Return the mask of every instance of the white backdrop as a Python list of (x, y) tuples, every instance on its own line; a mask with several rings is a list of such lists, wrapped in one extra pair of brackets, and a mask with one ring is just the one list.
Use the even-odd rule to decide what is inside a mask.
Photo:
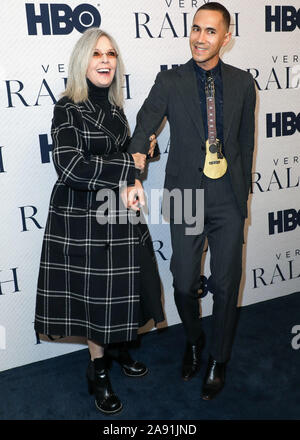
[[(147, 95), (158, 71), (186, 62), (190, 57), (188, 37), (194, 11), (205, 2), (192, 0), (93, 0), (88, 3), (78, 0), (51, 0), (50, 4), (38, 1), (11, 0), (0, 4), (1, 47), (0, 90), (1, 129), (0, 134), (0, 247), (0, 371), (55, 356), (85, 347), (81, 344), (62, 341), (55, 343), (37, 339), (33, 327), (36, 289), (40, 254), (50, 195), (56, 176), (49, 152), (51, 148), (50, 126), (55, 101), (64, 88), (70, 53), (82, 30), (89, 25), (98, 25), (113, 35), (119, 44), (126, 66), (125, 110), (132, 130), (134, 129), (136, 114)], [(233, 40), (223, 55), (224, 61), (251, 72), (257, 81), (258, 90), (256, 150), (253, 171), (253, 193), (249, 200), (251, 212), (246, 229), (247, 248), (244, 253), (245, 267), (239, 302), (242, 306), (292, 293), (300, 290), (300, 253), (299, 230), (300, 220), (299, 175), (300, 165), (299, 135), (300, 127), (299, 104), (300, 64), (299, 39), (300, 18), (299, 1), (293, 0), (275, 2), (264, 0), (223, 0), (223, 4), (231, 11)], [(164, 290), (165, 309), (169, 326), (180, 321), (173, 300), (172, 282), (169, 270), (170, 256), (169, 225), (150, 225)], [(168, 124), (158, 138), (162, 154), (160, 160), (150, 164), (145, 189), (162, 187), (169, 140)], [(212, 295), (208, 292), (202, 300), (202, 316), (211, 315)], [(204, 265), (204, 276), (209, 277), (209, 250)]]

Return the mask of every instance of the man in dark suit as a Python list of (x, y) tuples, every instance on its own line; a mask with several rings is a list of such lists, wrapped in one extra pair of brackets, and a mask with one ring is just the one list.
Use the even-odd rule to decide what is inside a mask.
[[(229, 31), (230, 15), (226, 8), (218, 3), (210, 2), (196, 10), (190, 35), (190, 44), (192, 59), (180, 67), (159, 73), (154, 84), (137, 117), (137, 125), (128, 152), (146, 153), (148, 148), (148, 138), (160, 125), (166, 115), (170, 125), (170, 148), (166, 168), (165, 189), (204, 189), (204, 228), (202, 233), (195, 235), (187, 235), (185, 221), (178, 225), (171, 213), (170, 227), (173, 252), (171, 262), (176, 305), (185, 330), (187, 340), (182, 369), (183, 380), (191, 379), (199, 371), (201, 352), (204, 345), (204, 336), (201, 326), (198, 297), (201, 258), (206, 236), (210, 250), (211, 286), (214, 301), (211, 339), (209, 350), (210, 355), (202, 390), (202, 398), (209, 401), (223, 388), (225, 377), (225, 366), (230, 357), (237, 312), (237, 300), (242, 270), (242, 255), (244, 222), (247, 215), (247, 200), (249, 191), (254, 143), (254, 118), (256, 94), (252, 75), (222, 62), (219, 57), (220, 49), (230, 42), (231, 35)], [(227, 168), (212, 178), (207, 170), (207, 157), (210, 152), (217, 154), (216, 159), (208, 164), (227, 161)], [(134, 197), (138, 194), (140, 205), (144, 203), (141, 183), (137, 180), (134, 188), (128, 188), (128, 206), (137, 209)], [(208, 105), (209, 90), (213, 90), (214, 108), (214, 118)], [(209, 140), (213, 133), (213, 126), (219, 142), (214, 146)], [(213, 117), (213, 125), (207, 122), (209, 117)], [(207, 87), (212, 80), (213, 87)], [(196, 212), (197, 217), (203, 213)]]

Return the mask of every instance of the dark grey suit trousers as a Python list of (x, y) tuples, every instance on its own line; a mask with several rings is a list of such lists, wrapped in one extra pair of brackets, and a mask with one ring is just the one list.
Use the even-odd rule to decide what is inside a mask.
[(196, 235), (186, 235), (186, 224), (175, 224), (171, 222), (171, 238), (173, 251), (170, 268), (172, 272), (176, 306), (184, 327), (188, 341), (194, 343), (202, 334), (202, 327), (199, 312), (198, 290), (200, 285), (200, 268), (204, 244), (207, 237), (210, 254), (211, 288), (213, 295), (213, 308), (212, 325), (209, 351), (212, 357), (218, 362), (224, 362), (229, 360), (233, 341), (237, 315), (237, 301), (242, 270), (242, 254), (244, 221), (232, 189), (228, 171), (221, 179), (210, 179), (203, 176), (201, 187), (204, 187), (204, 228), (203, 233)]

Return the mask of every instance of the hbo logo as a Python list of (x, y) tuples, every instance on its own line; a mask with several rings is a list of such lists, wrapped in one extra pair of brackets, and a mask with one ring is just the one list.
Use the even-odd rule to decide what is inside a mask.
[(266, 32), (272, 32), (272, 24), (276, 25), (275, 26), (275, 32), (290, 32), (294, 31), (297, 27), (300, 28), (300, 9), (296, 10), (294, 6), (274, 6), (274, 11), (272, 14), (272, 6), (265, 6), (265, 28)]
[(294, 112), (285, 112), (281, 113), (270, 114), (270, 113), (266, 114), (266, 127), (267, 137), (273, 137), (274, 131), (276, 137), (285, 136), (289, 136), (293, 135), (296, 131), (300, 132), (300, 112), (297, 116)]
[(74, 28), (79, 32), (83, 33), (88, 27), (99, 27), (101, 23), (101, 17), (99, 11), (94, 6), (87, 4), (78, 5), (73, 11), (70, 6), (65, 4), (48, 4), (44, 3), (40, 4), (40, 11), (36, 12), (34, 3), (29, 3), (25, 5), (26, 7), (26, 11), (28, 31), (28, 35), (37, 35), (37, 24), (41, 24), (42, 34), (45, 35), (63, 35), (70, 34)]
[[(273, 234), (291, 231), (297, 228), (300, 224), (300, 210), (298, 211), (294, 209), (288, 209), (288, 210), (273, 212), (268, 213), (269, 229), (269, 235), (273, 235)], [(277, 213), (277, 217), (276, 216)]]

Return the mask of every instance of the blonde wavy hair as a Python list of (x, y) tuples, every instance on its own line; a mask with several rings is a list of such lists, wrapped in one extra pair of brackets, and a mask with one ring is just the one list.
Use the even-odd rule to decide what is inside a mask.
[(124, 103), (123, 90), (122, 88), (124, 76), (124, 65), (117, 44), (111, 35), (106, 32), (94, 27), (92, 27), (85, 31), (76, 44), (71, 54), (69, 63), (67, 85), (65, 90), (62, 95), (67, 97), (75, 103), (83, 102), (88, 99), (88, 87), (86, 79), (86, 74), (88, 66), (93, 54), (94, 49), (98, 40), (102, 36), (106, 36), (110, 41), (114, 49), (118, 53), (117, 61), (117, 65), (113, 81), (109, 89), (108, 98), (111, 104), (115, 105), (122, 108)]

